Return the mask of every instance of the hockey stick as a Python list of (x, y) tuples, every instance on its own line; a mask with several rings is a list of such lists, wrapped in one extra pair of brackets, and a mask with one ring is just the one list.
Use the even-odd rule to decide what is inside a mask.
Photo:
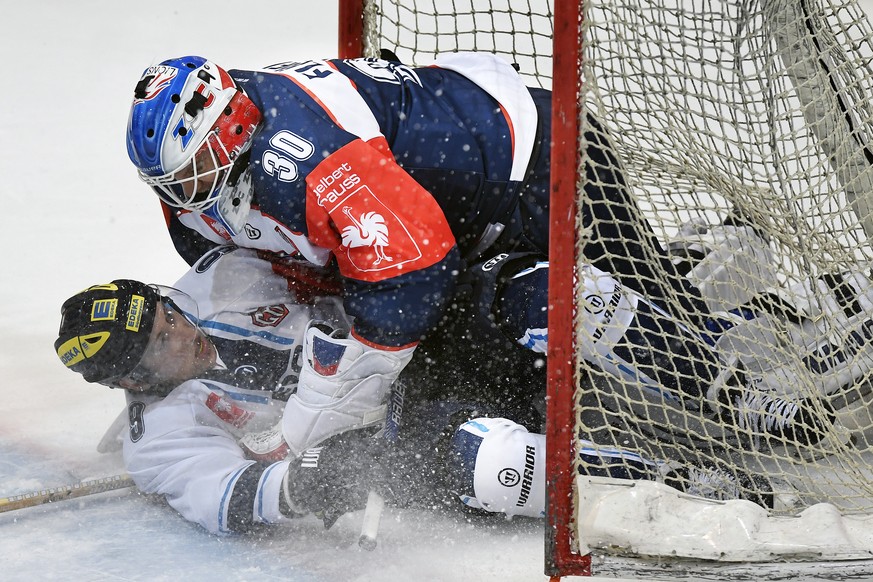
[(122, 432), (128, 425), (128, 414), (126, 406), (120, 412), (113, 422), (104, 434), (97, 446), (97, 451), (102, 454), (106, 453), (115, 452), (122, 448)]
[[(384, 509), (384, 500), (378, 492), (370, 490), (367, 503), (364, 513), (362, 527), (358, 542), (359, 547), (368, 551), (376, 549), (378, 531), (382, 513)], [(391, 446), (393, 442), (397, 439), (400, 421), (403, 409), (403, 404), (405, 393), (405, 387), (402, 382), (398, 380), (393, 384), (383, 434), (387, 446)]]
[[(873, 190), (873, 152), (863, 138), (863, 131), (857, 131), (851, 104), (846, 101), (849, 95), (844, 77), (856, 68), (845, 56), (828, 29), (814, 30), (809, 27), (817, 19), (812, 17), (807, 1), (787, 4), (772, 12), (773, 16), (770, 28), (795, 89), (809, 127), (829, 160), (839, 181), (867, 236), (873, 236), (873, 198), (870, 194)], [(856, 147), (845, 147), (846, 143), (854, 143)], [(769, 0), (763, 5), (772, 4), (774, 0)]]
[(126, 473), (47, 489), (39, 490), (0, 499), (0, 513), (91, 495), (135, 486), (132, 479)]
[(365, 550), (370, 551), (374, 550), (377, 545), (376, 537), (378, 533), (379, 524), (384, 507), (384, 499), (375, 491), (370, 491), (366, 507), (364, 513), (361, 534), (358, 541), (359, 547)]

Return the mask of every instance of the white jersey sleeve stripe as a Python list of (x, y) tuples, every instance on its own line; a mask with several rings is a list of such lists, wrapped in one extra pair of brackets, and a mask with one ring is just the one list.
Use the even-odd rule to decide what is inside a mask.
[(331, 70), (332, 74), (313, 78), (292, 70), (280, 73), (289, 78), (318, 103), (331, 118), (343, 129), (367, 141), (382, 136), (378, 122), (350, 79), (337, 70), (332, 64), (326, 61), (313, 61), (319, 68)]
[(506, 115), (513, 134), (513, 162), (510, 176), (511, 180), (522, 181), (526, 175), (536, 139), (538, 116), (533, 98), (519, 75), (511, 65), (498, 56), (480, 53), (459, 52), (442, 54), (435, 61), (435, 66), (454, 71), (466, 77), (486, 91), (500, 104)]
[[(265, 523), (273, 523), (281, 520), (278, 514), (278, 505), (277, 501), (278, 497), (277, 485), (281, 488), (281, 481), (290, 463), (286, 461), (280, 461), (269, 466), (262, 474), (258, 487), (256, 499), (256, 519)], [(274, 513), (278, 515), (273, 516)]]

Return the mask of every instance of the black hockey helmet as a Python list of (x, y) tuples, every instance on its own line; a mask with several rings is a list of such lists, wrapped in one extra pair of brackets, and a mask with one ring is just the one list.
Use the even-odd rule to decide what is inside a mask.
[(107, 284), (92, 286), (68, 299), (62, 306), (59, 336), (54, 345), (60, 360), (69, 368), (82, 374), (86, 381), (113, 385), (113, 380), (129, 374), (140, 361), (147, 347), (155, 319), (157, 304), (161, 299), (160, 293), (152, 286), (133, 280), (119, 279)]

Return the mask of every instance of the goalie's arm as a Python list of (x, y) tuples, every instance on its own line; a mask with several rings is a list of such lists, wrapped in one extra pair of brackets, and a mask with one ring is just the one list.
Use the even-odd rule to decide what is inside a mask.
[(347, 312), (354, 317), (354, 328), (346, 334), (311, 326), (304, 337), (304, 354), (297, 392), (288, 402), (284, 411), (282, 431), (292, 453), (296, 455), (341, 432), (380, 424), (384, 421), (385, 403), (391, 386), (411, 358), (419, 339), (430, 329), (436, 326), (454, 289), (455, 263), (460, 260), (454, 246), (446, 257), (433, 266), (376, 282), (348, 281), (345, 302)]
[(437, 325), (455, 291), (456, 275), (461, 266), (458, 248), (454, 246), (444, 258), (432, 266), (379, 281), (372, 282), (349, 279), (345, 279), (344, 305), (347, 313), (355, 319), (352, 335), (369, 345), (388, 350), (417, 344), (425, 334)]

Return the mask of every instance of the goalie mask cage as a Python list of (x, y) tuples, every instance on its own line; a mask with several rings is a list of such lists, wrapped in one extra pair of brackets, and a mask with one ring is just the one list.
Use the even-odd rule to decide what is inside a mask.
[[(494, 52), (517, 64), (527, 84), (553, 89), (552, 183), (550, 275), (546, 573), (553, 576), (590, 574), (590, 553), (725, 562), (869, 560), (873, 555), (873, 420), (869, 374), (873, 364), (873, 290), (870, 286), (873, 178), (872, 30), (855, 0), (345, 0), (340, 2), (340, 57), (375, 56), (389, 48), (406, 64), (428, 64), (440, 53), (468, 50)], [(660, 291), (656, 301), (689, 329), (708, 336), (732, 385), (804, 404), (803, 425), (816, 427), (813, 433), (764, 431), (739, 409), (742, 404), (772, 426), (791, 410), (766, 405), (768, 399), (734, 401), (716, 386), (703, 386), (697, 399), (646, 389), (637, 378), (608, 375), (582, 358), (579, 345), (593, 341), (582, 324), (587, 299), (581, 285), (587, 243), (598, 239), (600, 223), (582, 221), (591, 175), (621, 175), (632, 217), (647, 221), (656, 238), (640, 248), (623, 248), (621, 239), (603, 246), (621, 267), (615, 275), (625, 287)], [(677, 466), (694, 467), (664, 485), (664, 479), (625, 481), (598, 476), (622, 466), (616, 448), (660, 461), (660, 476)], [(608, 144), (617, 166), (599, 169), (587, 154), (590, 140)], [(727, 331), (700, 322), (729, 321), (743, 304), (757, 315)], [(744, 500), (712, 501), (695, 496), (708, 488)], [(583, 464), (578, 453), (583, 447), (602, 458), (596, 467)], [(706, 317), (686, 283), (701, 289)], [(640, 355), (663, 361), (669, 352)], [(700, 379), (679, 377), (679, 383), (692, 385)]]

